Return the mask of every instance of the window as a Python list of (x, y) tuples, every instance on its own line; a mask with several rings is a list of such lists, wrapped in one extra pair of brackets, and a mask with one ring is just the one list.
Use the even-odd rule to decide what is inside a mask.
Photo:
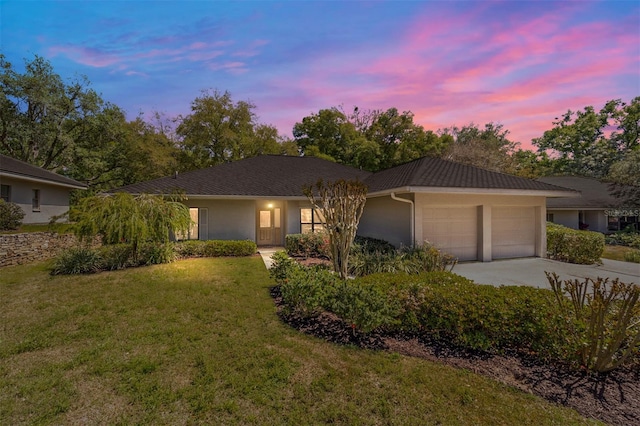
[(554, 222), (554, 214), (552, 213), (547, 213), (546, 216), (546, 221), (549, 222)]
[(0, 185), (0, 198), (4, 200), (6, 202), (10, 202), (11, 200), (11, 186), (9, 185)]
[(320, 232), (325, 230), (325, 219), (319, 211), (309, 208), (304, 208), (300, 210), (300, 227), (301, 233), (305, 233)]
[(33, 194), (32, 201), (32, 211), (37, 212), (41, 211), (40, 210), (40, 190), (38, 189), (33, 189), (32, 196)]
[(200, 227), (199, 214), (200, 208), (189, 208), (189, 211), (192, 222), (192, 224), (188, 232), (178, 232), (176, 235), (176, 240), (195, 240), (199, 239), (199, 231)]

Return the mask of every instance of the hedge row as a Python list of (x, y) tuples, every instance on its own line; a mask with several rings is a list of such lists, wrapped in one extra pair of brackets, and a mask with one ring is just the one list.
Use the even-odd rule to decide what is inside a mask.
[(301, 267), (282, 252), (274, 255), (271, 276), (279, 283), (286, 312), (306, 317), (313, 316), (324, 310), (333, 312), (345, 321), (355, 330), (367, 333), (377, 329), (392, 332), (422, 333), (427, 331), (430, 335), (446, 339), (464, 347), (489, 351), (499, 351), (511, 348), (547, 356), (562, 356), (562, 329), (555, 318), (554, 297), (552, 291), (530, 287), (497, 287), (486, 285), (477, 285), (465, 278), (450, 272), (436, 271), (413, 275), (398, 273), (381, 273), (344, 281), (328, 271)]
[(79, 247), (68, 250), (55, 259), (51, 273), (53, 275), (62, 275), (92, 273), (108, 270), (115, 270), (139, 266), (169, 263), (178, 259), (193, 257), (251, 256), (257, 252), (256, 244), (251, 241), (237, 241), (211, 240), (209, 241), (189, 241), (174, 243), (147, 243), (140, 245), (135, 254), (131, 244), (123, 244), (105, 245), (96, 249), (85, 247)]
[[(382, 273), (349, 280), (342, 280), (327, 270), (302, 267), (282, 252), (274, 254), (271, 275), (280, 286), (286, 314), (311, 317), (325, 311), (333, 312), (357, 332), (368, 333), (374, 330), (392, 333), (406, 333), (443, 339), (465, 348), (495, 353), (513, 351), (547, 360), (553, 359), (598, 371), (607, 371), (619, 365), (630, 355), (631, 362), (640, 363), (640, 295), (637, 286), (615, 282), (608, 284), (606, 280), (569, 281), (555, 286), (554, 291), (524, 286), (502, 286), (480, 285), (450, 272), (438, 271), (414, 275), (398, 273)], [(583, 300), (583, 306), (577, 307), (567, 296), (576, 287), (593, 290), (593, 294)], [(589, 348), (590, 361), (586, 363), (580, 353)]]
[(583, 264), (593, 264), (599, 262), (604, 250), (605, 244), (605, 239), (604, 235), (598, 232), (578, 230), (571, 229), (557, 224), (547, 223), (547, 251), (548, 257), (552, 259), (570, 263)]

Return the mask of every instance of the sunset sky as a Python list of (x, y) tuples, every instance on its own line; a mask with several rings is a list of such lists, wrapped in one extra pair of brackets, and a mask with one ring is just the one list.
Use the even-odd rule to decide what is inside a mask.
[(68, 81), (77, 74), (88, 76), (92, 86), (104, 99), (125, 109), (129, 119), (158, 110), (170, 116), (189, 113), (191, 103), (205, 89), (228, 90), (235, 101), (248, 100), (255, 104), (260, 123), (275, 125), (283, 135), (290, 136), (294, 123), (323, 108), (342, 105), (347, 109), (386, 109), (391, 107), (414, 112), (416, 122), (431, 130), (456, 125), (501, 122), (511, 133), (511, 138), (529, 149), (531, 140), (552, 127), (552, 120), (569, 109), (576, 110), (592, 104), (598, 110), (607, 100), (620, 98), (627, 102), (640, 94), (640, 1), (370, 1), (258, 1), (228, 2), (200, 1), (0, 1), (0, 50), (18, 71), (37, 54), (49, 60), (58, 74)]

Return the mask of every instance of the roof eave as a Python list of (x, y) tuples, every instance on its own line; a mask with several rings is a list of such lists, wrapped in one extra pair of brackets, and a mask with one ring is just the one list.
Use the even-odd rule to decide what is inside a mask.
[(466, 194), (471, 195), (475, 194), (490, 195), (506, 195), (529, 196), (540, 196), (557, 198), (564, 197), (575, 198), (580, 197), (581, 193), (574, 191), (550, 190), (519, 189), (483, 188), (453, 187), (431, 187), (405, 186), (371, 192), (367, 195), (371, 197), (385, 196), (394, 193), (430, 193), (441, 194), (445, 193), (456, 194)]
[(21, 174), (8, 172), (4, 171), (0, 171), (0, 176), (4, 176), (23, 180), (33, 182), (42, 183), (59, 186), (75, 189), (87, 189), (89, 186), (78, 183), (78, 185), (69, 183), (65, 183), (53, 180), (46, 179), (29, 176)]

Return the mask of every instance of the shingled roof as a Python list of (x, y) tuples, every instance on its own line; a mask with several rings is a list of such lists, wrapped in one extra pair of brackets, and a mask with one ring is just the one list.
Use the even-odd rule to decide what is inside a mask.
[(217, 196), (290, 197), (303, 196), (302, 189), (303, 185), (313, 185), (320, 179), (327, 181), (333, 181), (341, 179), (352, 180), (358, 179), (363, 181), (372, 173), (313, 157), (303, 157), (267, 155), (246, 159), (167, 177), (126, 186), (117, 190), (134, 193), (170, 193), (178, 190), (188, 195)]
[(351, 167), (312, 157), (302, 157), (267, 155), (242, 160), (123, 187), (116, 190), (134, 193), (168, 193), (179, 191), (191, 196), (236, 197), (294, 197), (303, 196), (302, 189), (303, 185), (315, 184), (318, 180), (333, 181), (340, 179), (352, 180), (357, 179), (368, 185), (370, 194), (410, 188), (446, 188), (498, 190), (529, 190), (566, 195), (578, 192), (561, 187), (538, 181), (486, 170), (471, 166), (435, 158), (423, 158), (386, 170), (374, 174)]
[(7, 156), (0, 154), (0, 176), (23, 178), (30, 180), (43, 181), (47, 181), (59, 185), (72, 188), (81, 189), (87, 188), (87, 185), (77, 181), (47, 170)]
[(425, 157), (376, 173), (365, 181), (369, 187), (369, 194), (381, 191), (411, 187), (434, 188), (442, 188), (504, 190), (525, 190), (558, 192), (556, 191), (573, 192), (566, 188), (516, 176), (487, 170), (473, 166), (436, 158)]
[(558, 176), (554, 177), (545, 177), (538, 179), (541, 182), (570, 188), (581, 192), (581, 196), (576, 198), (563, 198), (548, 200), (547, 205), (548, 208), (587, 209), (599, 209), (615, 207), (619, 207), (620, 200), (611, 195), (609, 189), (609, 184), (591, 178), (572, 176)]

